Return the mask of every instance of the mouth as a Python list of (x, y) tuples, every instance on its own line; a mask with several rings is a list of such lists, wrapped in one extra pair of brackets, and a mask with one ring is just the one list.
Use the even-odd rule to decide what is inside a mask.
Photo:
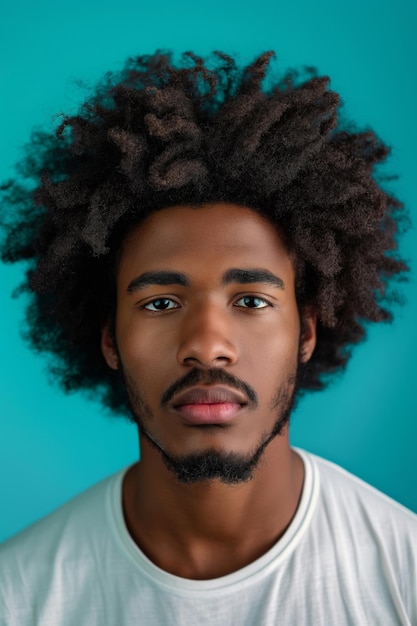
[(222, 386), (212, 386), (210, 387), (195, 387), (175, 396), (171, 403), (172, 408), (188, 423), (196, 425), (217, 425), (226, 424), (232, 421), (248, 403), (248, 399), (241, 393), (233, 389)]

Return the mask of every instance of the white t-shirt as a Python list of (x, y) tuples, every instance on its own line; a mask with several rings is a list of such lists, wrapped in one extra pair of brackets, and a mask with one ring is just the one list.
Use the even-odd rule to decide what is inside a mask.
[(160, 569), (148, 560), (132, 540), (125, 525), (121, 503), (121, 488), (124, 471), (101, 482), (8, 542), (0, 550), (0, 626), (227, 626), (366, 626), (417, 625), (417, 516), (337, 466), (308, 453), (298, 450), (305, 464), (305, 482), (299, 507), (288, 529), (272, 549), (246, 567), (221, 578), (202, 581), (179, 578)]

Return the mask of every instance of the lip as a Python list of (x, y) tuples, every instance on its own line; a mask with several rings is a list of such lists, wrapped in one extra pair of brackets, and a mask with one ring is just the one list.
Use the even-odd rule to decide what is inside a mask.
[(192, 424), (225, 424), (233, 420), (243, 408), (248, 404), (248, 400), (243, 394), (236, 390), (223, 386), (212, 386), (208, 387), (195, 387), (187, 390), (177, 395), (172, 399), (171, 404), (175, 411), (180, 414), (183, 419)]

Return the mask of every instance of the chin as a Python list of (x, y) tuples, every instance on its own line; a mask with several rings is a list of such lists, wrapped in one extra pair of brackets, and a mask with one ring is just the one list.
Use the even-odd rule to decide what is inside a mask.
[(260, 463), (267, 446), (276, 435), (272, 434), (268, 437), (264, 437), (258, 446), (249, 453), (221, 450), (211, 447), (206, 450), (202, 450), (181, 455), (171, 453), (165, 449), (147, 432), (141, 429), (141, 433), (154, 449), (160, 454), (165, 465), (179, 483), (188, 484), (215, 480), (227, 484), (237, 484), (250, 481), (254, 478), (255, 472)]

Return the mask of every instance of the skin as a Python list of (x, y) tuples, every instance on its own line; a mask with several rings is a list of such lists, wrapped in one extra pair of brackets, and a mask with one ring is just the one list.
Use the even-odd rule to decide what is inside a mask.
[[(170, 455), (182, 456), (211, 450), (223, 454), (250, 455), (270, 434), (284, 403), (283, 397), (292, 392), (299, 354), (304, 362), (310, 358), (316, 343), (316, 317), (310, 308), (304, 312), (303, 335), (300, 340), (300, 317), (296, 302), (294, 261), (275, 226), (249, 208), (220, 203), (201, 207), (175, 206), (156, 212), (129, 234), (124, 243), (117, 275), (117, 310), (115, 324), (115, 341), (108, 322), (102, 333), (102, 352), (109, 366), (114, 369), (122, 368), (129, 387), (140, 394), (145, 410), (131, 396), (131, 402), (146, 436), (141, 436), (141, 460), (128, 471), (123, 486), (123, 505), (127, 527), (137, 545), (156, 565), (173, 574), (192, 579), (207, 579), (222, 576), (237, 570), (264, 554), (284, 533), (296, 511), (303, 485), (303, 463), (289, 445), (288, 426), (268, 443), (251, 481), (229, 486), (216, 479), (187, 484), (180, 483), (166, 466), (160, 450)], [(256, 391), (257, 403), (242, 406), (228, 423), (216, 424), (215, 415), (209, 425), (191, 423), (169, 403), (160, 404), (165, 391), (192, 370), (204, 373), (219, 367)], [(267, 270), (282, 281), (282, 285), (263, 282), (224, 282), (225, 272), (235, 268)], [(145, 272), (169, 271), (185, 274), (188, 284), (148, 284), (139, 288), (136, 279)], [(277, 406), (277, 393), (280, 389), (281, 399)], [(202, 382), (198, 388), (211, 386)]]

